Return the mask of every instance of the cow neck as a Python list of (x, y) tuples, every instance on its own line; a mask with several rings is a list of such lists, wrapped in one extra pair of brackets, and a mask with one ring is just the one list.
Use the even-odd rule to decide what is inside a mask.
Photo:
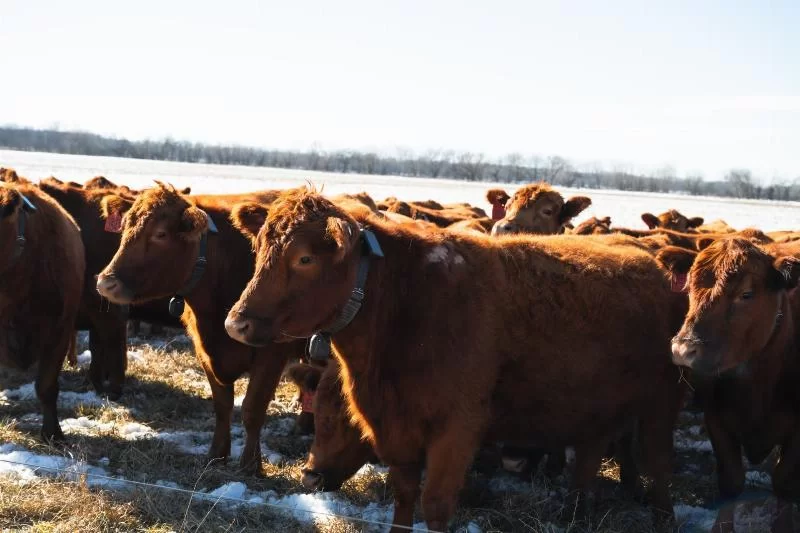
[(28, 199), (24, 194), (20, 193), (21, 203), (17, 218), (17, 235), (15, 241), (15, 246), (14, 251), (11, 256), (11, 264), (13, 265), (21, 256), (25, 249), (26, 241), (25, 233), (27, 218), (27, 213), (35, 213), (37, 209)]
[(208, 233), (217, 234), (218, 230), (212, 218), (204, 211), (207, 221), (207, 229), (201, 234), (198, 253), (190, 278), (186, 284), (170, 299), (168, 308), (171, 316), (180, 318), (183, 313), (185, 306), (185, 296), (192, 292), (204, 275), (207, 265)]
[(373, 257), (383, 257), (383, 252), (374, 233), (370, 229), (361, 228), (358, 240), (360, 247), (360, 254), (358, 268), (354, 286), (342, 310), (332, 324), (311, 337), (308, 349), (310, 358), (319, 361), (331, 359), (331, 336), (346, 328), (354, 319), (358, 313), (365, 297), (365, 287), (368, 276), (370, 264)]

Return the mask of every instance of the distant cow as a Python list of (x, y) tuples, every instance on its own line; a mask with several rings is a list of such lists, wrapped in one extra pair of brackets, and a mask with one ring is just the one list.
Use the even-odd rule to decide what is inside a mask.
[(406, 202), (391, 197), (377, 204), (381, 211), (397, 213), (416, 219), (421, 219), (435, 224), (440, 227), (447, 227), (459, 221), (486, 217), (486, 213), (482, 209), (463, 204), (453, 204), (449, 206), (443, 206), (436, 201)]
[[(444, 531), (455, 510), (459, 490), (478, 447), (485, 439), (550, 449), (571, 445), (577, 450), (574, 486), (580, 494), (590, 490), (607, 444), (637, 422), (646, 473), (652, 478), (651, 504), (666, 516), (674, 515), (667, 485), (671, 474), (672, 430), (681, 398), (678, 369), (669, 361), (669, 341), (685, 312), (685, 296), (672, 292), (666, 277), (651, 255), (630, 239), (631, 247), (608, 246), (603, 236), (517, 236), (499, 239), (465, 232), (419, 232), (369, 216), (355, 219), (312, 190), (287, 190), (251, 223), (247, 219), (259, 213), (258, 205), (248, 204), (239, 225), (250, 235), (257, 251), (256, 274), (228, 315), (225, 328), (233, 338), (258, 347), (277, 339), (330, 332), (350, 414), (381, 460), (390, 466), (397, 505), (416, 501), (423, 464), (428, 470), (421, 504), (429, 528)], [(409, 516), (397, 517), (396, 525), (410, 526)]]
[(210, 458), (229, 457), (231, 444), (230, 430), (234, 399), (233, 383), (248, 372), (250, 379), (242, 408), (242, 418), (246, 433), (245, 447), (239, 463), (247, 471), (258, 471), (261, 466), (260, 434), (267, 407), (272, 398), (285, 364), (292, 355), (302, 355), (305, 342), (272, 344), (257, 350), (233, 340), (226, 333), (224, 327), (225, 315), (253, 274), (254, 257), (250, 243), (230, 222), (231, 208), (237, 202), (257, 200), (268, 204), (277, 196), (277, 191), (264, 191), (238, 195), (183, 195), (171, 186), (160, 184), (154, 188), (141, 192), (133, 203), (107, 197), (104, 201), (106, 216), (126, 209), (120, 246), (113, 258), (97, 278), (97, 291), (112, 302), (125, 305), (174, 296), (178, 312), (183, 298), (186, 304), (181, 317), (193, 341), (197, 357), (208, 378), (213, 397), (216, 425), (209, 453)]
[(492, 235), (521, 233), (542, 234), (559, 234), (564, 232), (564, 226), (590, 205), (592, 200), (587, 197), (579, 196), (571, 198), (565, 202), (562, 195), (545, 182), (529, 185), (519, 188), (506, 205), (506, 214), (504, 218), (496, 222), (492, 229)]
[(677, 210), (671, 209), (657, 216), (648, 212), (641, 215), (643, 222), (651, 229), (666, 229), (685, 233), (690, 230), (694, 230), (703, 224), (704, 220), (702, 217), (698, 217), (688, 218)]
[(74, 326), (80, 300), (85, 266), (83, 247), (79, 230), (73, 219), (57, 203), (26, 180), (0, 185), (0, 307), (0, 362), (25, 370), (38, 361), (35, 389), (43, 410), (42, 437), (47, 440), (64, 438), (57, 417), (58, 377), (64, 361), (74, 342)]
[(89, 372), (90, 380), (97, 393), (105, 393), (113, 400), (118, 399), (123, 392), (127, 362), (126, 321), (142, 319), (157, 324), (180, 327), (180, 320), (168, 314), (168, 299), (162, 299), (135, 306), (120, 306), (104, 301), (96, 289), (95, 278), (111, 259), (119, 246), (121, 228), (110, 227), (102, 213), (105, 197), (114, 198), (119, 190), (106, 187), (76, 187), (53, 178), (47, 178), (40, 181), (39, 188), (57, 201), (73, 218), (80, 228), (85, 250), (85, 272), (80, 310), (76, 324), (78, 329), (88, 329), (90, 350), (92, 354)]
[(610, 227), (611, 223), (611, 218), (607, 216), (602, 218), (592, 217), (579, 224), (567, 232), (568, 233), (578, 235), (596, 235), (613, 233)]
[(713, 380), (713, 389), (706, 400), (705, 421), (716, 457), (719, 489), (723, 498), (734, 498), (743, 491), (745, 480), (742, 451), (752, 465), (764, 461), (775, 446), (780, 447), (780, 458), (772, 474), (773, 489), (780, 502), (781, 512), (778, 521), (784, 531), (793, 531), (790, 501), (800, 500), (800, 357), (798, 339), (800, 332), (800, 299), (796, 293), (800, 269), (800, 243), (757, 245), (740, 237), (715, 241), (699, 253), (678, 248), (666, 248), (659, 253), (658, 260), (688, 289), (690, 306), (682, 327), (672, 342), (673, 361)]

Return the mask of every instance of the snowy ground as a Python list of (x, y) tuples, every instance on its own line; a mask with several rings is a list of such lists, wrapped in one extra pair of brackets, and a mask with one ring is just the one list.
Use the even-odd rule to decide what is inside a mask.
[[(210, 443), (213, 421), (210, 390), (183, 337), (172, 339), (133, 340), (129, 355), (131, 379), (121, 403), (112, 403), (87, 391), (85, 368), (92, 354), (80, 353), (80, 369), (65, 371), (58, 407), (61, 423), (72, 444), (65, 450), (43, 447), (34, 440), (41, 421), (31, 379), (0, 372), (0, 531), (19, 514), (19, 504), (7, 515), (1, 488), (64, 480), (112, 495), (115, 502), (133, 502), (135, 519), (158, 530), (214, 530), (209, 521), (218, 515), (239, 530), (256, 530), (237, 522), (245, 509), (268, 508), (287, 521), (270, 522), (270, 530), (378, 531), (386, 528), (331, 517), (337, 515), (376, 522), (391, 522), (391, 502), (384, 469), (366, 467), (341, 492), (306, 495), (298, 482), (299, 466), (306, 455), (310, 439), (290, 435), (294, 414), (290, 402), (294, 387), (284, 383), (271, 407), (262, 440), (266, 477), (240, 476), (233, 460), (226, 465), (207, 466), (202, 458)], [(246, 191), (260, 188), (296, 186), (311, 181), (331, 193), (366, 191), (379, 199), (391, 195), (406, 199), (435, 199), (446, 202), (467, 201), (486, 208), (483, 195), (488, 185), (438, 180), (330, 174), (290, 170), (204, 165), (18, 152), (0, 150), (0, 166), (9, 166), (33, 180), (52, 175), (64, 180), (84, 181), (98, 174), (134, 187), (146, 187), (158, 178), (200, 193)], [(552, 509), (562, 503), (567, 484), (563, 476), (551, 485), (540, 477), (524, 481), (504, 473), (494, 473), (486, 479), (471, 477), (456, 521), (461, 531), (565, 531), (570, 525), (554, 520)], [(755, 226), (768, 230), (800, 227), (800, 204), (759, 202), (600, 191), (563, 191), (564, 195), (587, 194), (595, 203), (583, 216), (610, 215), (615, 224), (641, 228), (640, 214), (676, 208), (688, 215), (723, 219), (738, 227)], [(681, 532), (708, 531), (716, 518), (714, 466), (711, 448), (698, 414), (683, 413), (674, 437), (678, 456), (673, 487)], [(635, 505), (612, 498), (605, 504), (609, 519), (602, 531), (646, 532), (649, 518)], [(768, 501), (766, 506), (739, 505), (736, 512), (738, 531), (761, 531), (775, 502)], [(142, 501), (151, 502), (158, 490), (184, 496), (176, 515), (156, 513)], [(748, 495), (758, 496), (771, 487), (767, 466), (758, 466), (748, 473)], [(236, 417), (233, 432), (233, 459), (242, 451), (243, 430)], [(603, 479), (613, 479), (617, 474), (614, 465), (604, 468)], [(237, 414), (245, 383), (237, 387)], [(189, 517), (196, 507), (201, 511), (193, 524)], [(162, 487), (131, 485), (131, 481)], [(196, 490), (198, 495), (185, 495), (185, 490)]]
[[(12, 167), (28, 178), (36, 180), (52, 175), (60, 179), (82, 182), (96, 175), (104, 175), (114, 182), (140, 188), (151, 186), (154, 179), (166, 181), (180, 187), (191, 186), (194, 193), (214, 193), (248, 191), (263, 188), (284, 188), (302, 185), (309, 181), (318, 186), (324, 185), (326, 193), (356, 192), (365, 190), (378, 200), (391, 196), (409, 200), (434, 199), (444, 202), (468, 202), (487, 209), (484, 193), (492, 184), (446, 180), (328, 173), (298, 170), (182, 163), (103, 157), (79, 156), (0, 150), (0, 166)], [(674, 208), (689, 216), (703, 216), (708, 222), (721, 218), (737, 228), (757, 227), (765, 231), (800, 228), (800, 203), (741, 200), (602, 190), (576, 190), (560, 188), (565, 197), (573, 195), (588, 195), (594, 203), (578, 217), (578, 221), (591, 216), (611, 216), (613, 225), (645, 229), (640, 217), (643, 212), (659, 213)], [(517, 185), (506, 185), (509, 194)]]

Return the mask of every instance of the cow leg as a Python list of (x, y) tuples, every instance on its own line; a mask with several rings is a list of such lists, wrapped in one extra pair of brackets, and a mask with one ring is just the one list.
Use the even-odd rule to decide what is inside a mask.
[(545, 465), (545, 472), (548, 477), (552, 479), (562, 474), (566, 465), (566, 451), (564, 447), (551, 449), (548, 453)]
[(604, 439), (597, 439), (592, 441), (588, 441), (575, 445), (575, 465), (571, 490), (566, 502), (564, 512), (566, 519), (575, 519), (579, 521), (590, 521), (593, 515), (594, 487), (597, 475), (604, 453), (608, 447), (608, 441)]
[(723, 499), (732, 499), (740, 495), (744, 489), (745, 473), (742, 461), (741, 443), (734, 435), (726, 431), (716, 413), (712, 410), (707, 410), (704, 417), (706, 426), (716, 459), (718, 483), (719, 490)]
[(793, 514), (793, 508), (792, 501), (800, 498), (800, 428), (797, 428), (792, 436), (781, 445), (781, 453), (773, 472), (773, 489), (778, 499), (778, 515), (772, 526), (772, 532), (779, 533), (794, 531)]
[(420, 492), (420, 485), (422, 468), (421, 465), (399, 466), (394, 465), (389, 467), (389, 475), (393, 489), (394, 495), (394, 514), (392, 527), (389, 533), (403, 533), (409, 530), (404, 528), (411, 528), (413, 524), (413, 520), (414, 508)]
[(430, 444), (426, 456), (426, 481), (422, 496), (422, 506), (425, 519), (429, 529), (440, 531), (446, 531), (450, 519), (455, 513), (459, 493), (465, 481), (466, 474), (481, 443), (480, 432), (473, 428), (453, 429), (445, 430), (441, 436)]
[[(644, 462), (647, 474), (652, 480), (652, 485), (648, 492), (649, 504), (653, 511), (657, 523), (663, 523), (674, 520), (674, 511), (669, 489), (672, 472), (673, 440), (673, 425), (675, 417), (663, 412), (654, 412), (649, 416), (643, 417), (640, 421), (640, 436)], [(632, 441), (624, 445), (629, 451), (622, 453), (632, 453)], [(633, 456), (629, 460), (634, 461)]]
[(616, 457), (620, 465), (620, 480), (623, 488), (632, 498), (638, 498), (639, 494), (639, 471), (636, 462), (634, 451), (634, 435), (633, 431), (626, 431), (616, 442)]
[(246, 434), (246, 442), (240, 461), (240, 468), (249, 473), (255, 473), (260, 470), (261, 464), (260, 433), (264, 423), (267, 409), (269, 404), (272, 399), (288, 357), (278, 353), (271, 353), (256, 358), (251, 373), (245, 397), (242, 406), (242, 419)]
[(106, 374), (105, 363), (107, 356), (101, 338), (102, 335), (98, 328), (92, 326), (89, 330), (89, 346), (91, 354), (91, 359), (89, 369), (89, 378), (92, 386), (98, 395), (104, 393), (104, 383)]
[(231, 438), (230, 434), (232, 413), (234, 405), (234, 389), (232, 384), (224, 385), (220, 385), (212, 374), (209, 369), (204, 368), (211, 388), (215, 414), (215, 428), (208, 456), (209, 459), (225, 459), (230, 455), (231, 443)]
[(30, 348), (32, 353), (38, 355), (39, 363), (35, 385), (36, 393), (41, 405), (43, 416), (43, 423), (41, 432), (42, 438), (46, 441), (60, 441), (65, 439), (59, 424), (57, 413), (57, 399), (59, 392), (58, 378), (70, 345), (70, 336), (74, 336), (74, 330), (72, 326), (65, 330), (61, 328), (61, 337), (51, 344), (45, 340), (46, 336), (33, 337)]

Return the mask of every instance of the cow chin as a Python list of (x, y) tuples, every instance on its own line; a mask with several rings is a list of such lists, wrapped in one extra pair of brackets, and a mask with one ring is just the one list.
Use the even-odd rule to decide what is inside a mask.
[(96, 286), (97, 292), (104, 298), (115, 304), (122, 305), (127, 305), (133, 303), (134, 299), (134, 292), (124, 283), (120, 279), (113, 275), (103, 276), (101, 275), (98, 279)]

